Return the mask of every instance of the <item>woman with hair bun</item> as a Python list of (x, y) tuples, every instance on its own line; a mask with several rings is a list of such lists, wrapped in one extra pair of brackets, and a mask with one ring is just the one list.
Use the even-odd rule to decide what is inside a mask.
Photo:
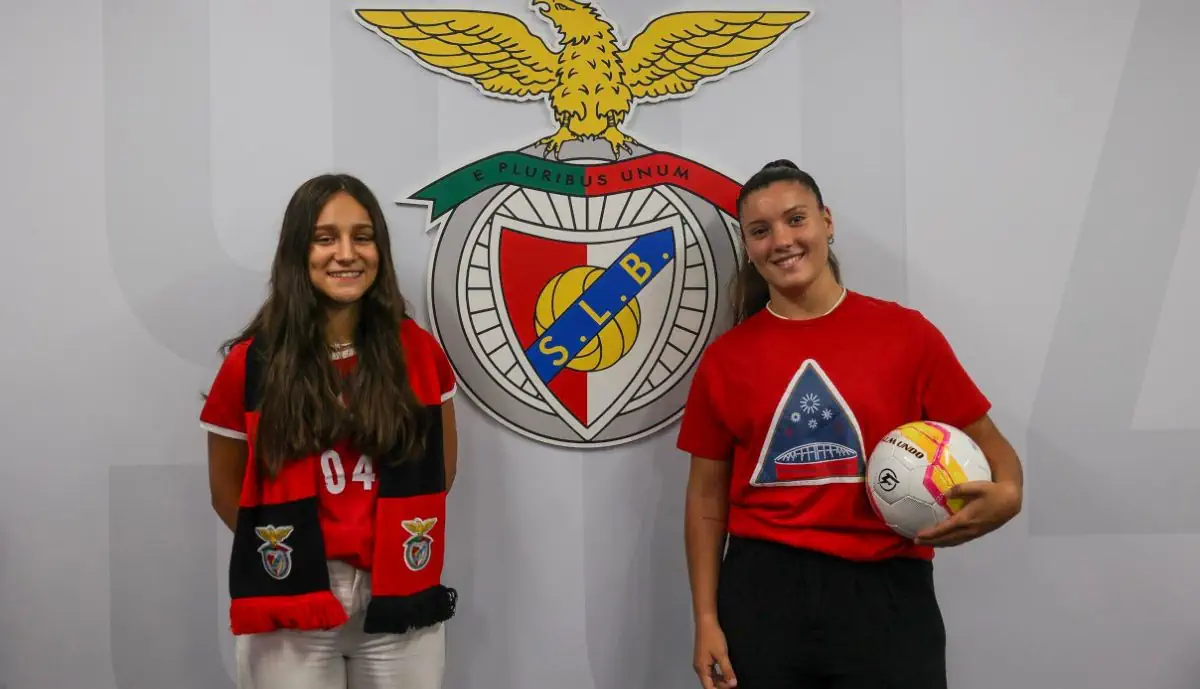
[[(685, 538), (696, 631), (694, 665), (704, 689), (886, 689), (945, 689), (945, 629), (933, 586), (933, 548), (961, 544), (1001, 527), (1020, 511), (1024, 478), (1018, 455), (989, 417), (990, 403), (963, 368), (943, 334), (917, 310), (846, 289), (834, 252), (835, 223), (815, 180), (789, 160), (769, 162), (744, 185), (736, 202), (745, 252), (735, 291), (737, 324), (709, 345), (696, 368), (679, 433), (678, 447), (691, 456), (686, 503)], [(967, 503), (955, 516), (909, 540), (895, 533), (873, 512), (865, 486), (865, 457), (883, 436), (901, 424), (934, 419), (963, 429), (986, 454), (994, 480), (961, 484), (950, 492)], [(770, 462), (779, 450), (824, 442), (851, 449), (855, 456), (836, 461), (792, 464)]]

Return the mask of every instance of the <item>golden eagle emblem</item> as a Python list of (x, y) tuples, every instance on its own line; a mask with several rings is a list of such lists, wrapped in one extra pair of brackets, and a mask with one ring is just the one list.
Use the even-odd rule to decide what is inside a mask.
[(428, 68), (477, 85), (485, 94), (518, 100), (547, 98), (559, 128), (557, 132), (538, 141), (547, 154), (557, 154), (566, 141), (604, 138), (617, 156), (637, 142), (619, 129), (636, 103), (657, 101), (691, 94), (701, 83), (746, 66), (792, 28), (806, 22), (810, 12), (698, 11), (672, 13), (654, 19), (622, 49), (613, 27), (591, 3), (580, 0), (534, 1), (531, 6), (553, 25), (562, 48), (555, 53), (519, 19), (508, 14), (469, 10), (357, 10), (360, 20)]
[(276, 548), (280, 547), (284, 540), (292, 534), (294, 527), (290, 526), (264, 526), (255, 528), (256, 535), (264, 542), (264, 547), (271, 548)]
[(417, 537), (424, 537), (437, 523), (437, 518), (431, 518), (427, 519), (415, 518), (417, 519), (405, 520), (402, 521), (402, 527), (411, 535)]

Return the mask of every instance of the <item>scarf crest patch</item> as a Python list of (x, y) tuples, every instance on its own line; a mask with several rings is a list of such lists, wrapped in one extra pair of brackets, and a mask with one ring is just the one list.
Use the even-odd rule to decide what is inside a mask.
[(427, 533), (436, 526), (438, 519), (436, 517), (427, 519), (415, 519), (402, 522), (402, 527), (411, 535), (405, 542), (405, 563), (411, 571), (420, 571), (429, 563), (432, 551), (433, 539)]
[(264, 543), (257, 549), (261, 555), (264, 568), (270, 576), (277, 580), (284, 580), (291, 571), (291, 554), (292, 548), (282, 542), (295, 530), (290, 526), (277, 526), (270, 525), (255, 528), (255, 533)]

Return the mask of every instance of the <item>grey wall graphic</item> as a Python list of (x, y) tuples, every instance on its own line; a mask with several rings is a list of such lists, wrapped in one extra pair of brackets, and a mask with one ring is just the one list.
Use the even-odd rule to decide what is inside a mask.
[(1030, 492), (1030, 526), (1034, 534), (1200, 534), (1200, 504), (1193, 496), (1200, 481), (1199, 430), (1134, 430), (1134, 411), (1143, 383), (1200, 165), (1200, 139), (1195, 130), (1200, 117), (1200, 79), (1181, 65), (1200, 65), (1200, 45), (1185, 27), (1197, 18), (1197, 5), (1187, 0), (1145, 0), (1138, 13), (1075, 255), (1068, 269), (1068, 279), (1031, 418), (1029, 450), (1035, 461)]
[[(1199, 5), (1191, 0), (1077, 0), (989, 3), (811, 0), (812, 18), (756, 64), (685, 100), (638, 107), (625, 129), (649, 147), (680, 153), (742, 181), (769, 160), (788, 157), (815, 174), (838, 223), (837, 249), (849, 287), (918, 307), (938, 325), (996, 404), (995, 415), (1027, 464), (1026, 512), (996, 535), (937, 555), (937, 585), (948, 627), (951, 686), (967, 689), (1058, 686), (1177, 689), (1200, 687), (1197, 525), (1200, 367), (1187, 344), (1200, 338), (1200, 290), (1192, 268), (1200, 260)], [(385, 202), (400, 283), (423, 323), (431, 243), (423, 210), (391, 203), (466, 162), (543, 137), (553, 124), (543, 103), (498, 102), (421, 67), (354, 21), (355, 7), (485, 9), (518, 15), (546, 40), (553, 37), (525, 0), (386, 0), (99, 0), (23, 1), (0, 6), (0, 191), (11, 265), (0, 275), (6, 338), (0, 339), (0, 473), (0, 689), (231, 689), (234, 685), (225, 570), (229, 537), (210, 509), (199, 406), (218, 363), (216, 347), (240, 328), (260, 301), (286, 197), (304, 178), (327, 169), (358, 173)], [(687, 460), (674, 447), (676, 426), (627, 446), (585, 453), (547, 447), (506, 430), (460, 395), (461, 469), (449, 503), (447, 579), (463, 593), (459, 615), (449, 627), (446, 689), (691, 689), (692, 632), (682, 529)], [(675, 10), (759, 7), (743, 1), (596, 0), (626, 40), (652, 18)], [(798, 8), (771, 0), (762, 9)]]

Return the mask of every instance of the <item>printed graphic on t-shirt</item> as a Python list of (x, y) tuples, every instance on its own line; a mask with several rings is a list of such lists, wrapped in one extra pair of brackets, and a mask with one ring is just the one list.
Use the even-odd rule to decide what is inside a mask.
[(865, 473), (865, 461), (861, 429), (854, 414), (831, 381), (816, 361), (809, 359), (804, 362), (793, 377), (778, 405), (751, 481), (754, 486), (787, 486), (861, 482)]

